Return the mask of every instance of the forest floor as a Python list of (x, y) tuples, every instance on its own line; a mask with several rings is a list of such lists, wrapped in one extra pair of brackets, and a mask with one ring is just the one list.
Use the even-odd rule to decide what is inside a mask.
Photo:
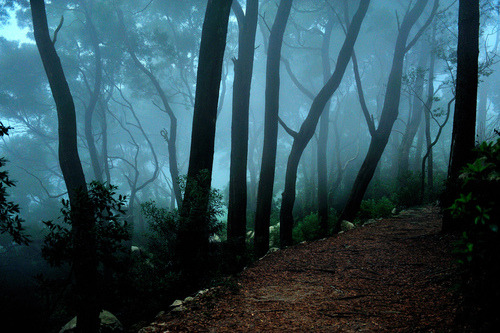
[(231, 281), (233, 285), (214, 288), (185, 305), (184, 311), (173, 311), (158, 315), (155, 322), (140, 331), (141, 333), (158, 332), (284, 332), (288, 331), (305, 332), (449, 332), (457, 330), (454, 321), (460, 301), (452, 290), (457, 281), (457, 269), (452, 253), (454, 236), (440, 234), (441, 218), (438, 207), (423, 207), (402, 212), (398, 215), (378, 221), (326, 239), (305, 243), (272, 253), (257, 261)]

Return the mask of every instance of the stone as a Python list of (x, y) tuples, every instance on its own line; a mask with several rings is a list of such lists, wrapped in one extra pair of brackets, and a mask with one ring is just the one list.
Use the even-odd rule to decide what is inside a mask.
[(184, 299), (184, 303), (193, 301), (195, 299), (193, 297), (189, 296)]
[(182, 300), (178, 300), (178, 299), (174, 301), (170, 306), (172, 308), (178, 307), (182, 305), (183, 303), (183, 301)]
[(352, 223), (346, 220), (343, 220), (341, 223), (341, 230), (343, 231), (347, 231), (351, 230), (355, 228), (355, 225)]
[[(100, 320), (100, 333), (106, 333), (123, 332), (123, 327), (119, 320), (111, 313), (105, 310), (102, 310), (99, 316)], [(76, 332), (77, 318), (76, 316), (68, 322), (58, 333), (71, 333)]]

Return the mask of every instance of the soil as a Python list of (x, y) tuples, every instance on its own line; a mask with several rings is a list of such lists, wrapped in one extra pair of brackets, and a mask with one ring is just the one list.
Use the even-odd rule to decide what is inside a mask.
[(440, 234), (441, 218), (437, 207), (424, 207), (403, 212), (396, 216), (377, 221), (329, 238), (302, 244), (269, 254), (257, 261), (235, 278), (228, 280), (225, 286), (218, 287), (184, 304), (182, 310), (159, 314), (155, 322), (142, 329), (140, 333), (159, 332), (361, 332), (450, 332), (456, 330), (455, 319), (460, 300), (452, 290), (457, 282), (457, 268), (451, 251), (453, 246), (454, 236)]

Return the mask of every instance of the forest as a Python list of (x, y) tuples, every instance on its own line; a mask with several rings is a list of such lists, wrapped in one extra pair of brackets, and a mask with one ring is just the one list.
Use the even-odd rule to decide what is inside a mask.
[(0, 0), (0, 332), (92, 332), (254, 331), (385, 331), (493, 332), (499, 329), (500, 265), (500, 99), (499, 86), (500, 1), (490, 0), (55, 0)]

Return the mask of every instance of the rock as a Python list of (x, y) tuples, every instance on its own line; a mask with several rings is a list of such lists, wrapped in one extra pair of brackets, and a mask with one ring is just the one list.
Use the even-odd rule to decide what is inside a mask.
[(208, 289), (205, 289), (198, 291), (196, 295), (199, 296), (200, 296), (208, 292), (210, 290)]
[(372, 224), (377, 222), (378, 221), (374, 219), (370, 219), (366, 221), (363, 225), (367, 225)]
[(269, 253), (273, 253), (279, 251), (279, 249), (275, 247), (271, 247), (268, 252)]
[(347, 231), (351, 230), (355, 228), (355, 225), (352, 223), (346, 220), (343, 220), (341, 223), (341, 230), (343, 231)]
[(183, 302), (186, 303), (186, 302), (190, 302), (194, 300), (194, 298), (190, 296), (189, 296), (185, 298)]
[(181, 306), (176, 307), (171, 310), (173, 312), (182, 312), (186, 310), (186, 307), (183, 305), (179, 305)]
[[(111, 313), (108, 311), (102, 310), (99, 316), (100, 320), (100, 333), (104, 333), (123, 332), (123, 327), (119, 320)], [(58, 333), (72, 333), (76, 331), (77, 317), (75, 317), (67, 323)]]
[(182, 306), (183, 302), (182, 300), (176, 300), (169, 306), (172, 308), (173, 308), (177, 307)]
[(392, 215), (393, 213), (393, 215), (397, 214), (397, 209), (395, 208), (393, 208), (391, 212)]

